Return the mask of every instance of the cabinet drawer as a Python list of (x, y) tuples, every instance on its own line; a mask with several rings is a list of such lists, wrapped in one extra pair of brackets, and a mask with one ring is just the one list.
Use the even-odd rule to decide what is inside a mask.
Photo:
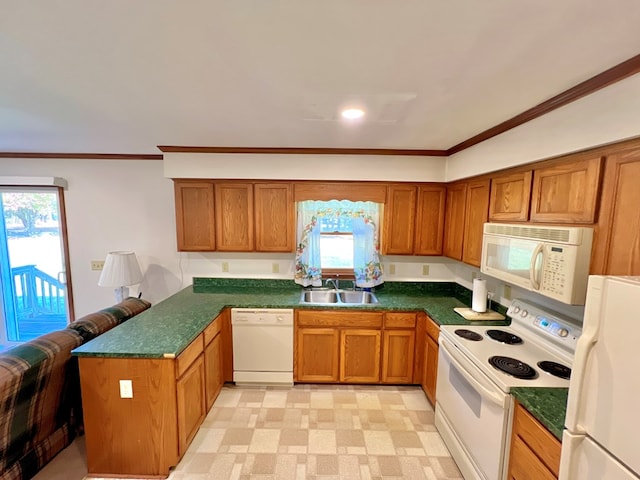
[(438, 341), (440, 328), (438, 324), (436, 324), (428, 315), (426, 318), (426, 329), (428, 336), (432, 338), (436, 343), (437, 345)]
[(559, 469), (561, 447), (560, 442), (525, 409), (518, 403), (514, 416), (514, 425), (513, 430), (522, 440), (557, 477)]
[(180, 378), (189, 367), (198, 357), (202, 353), (204, 348), (203, 341), (203, 334), (200, 334), (195, 340), (191, 342), (183, 352), (176, 358), (176, 378)]
[(222, 322), (220, 317), (216, 317), (206, 328), (204, 331), (204, 345), (206, 346), (221, 332), (222, 326)]
[(545, 466), (531, 449), (524, 443), (520, 437), (516, 437), (512, 443), (510, 457), (509, 478), (515, 480), (527, 480), (531, 479), (540, 480), (557, 480), (557, 477)]
[(329, 326), (344, 327), (358, 327), (367, 328), (376, 327), (380, 328), (382, 325), (383, 314), (376, 312), (354, 312), (332, 311), (311, 310), (307, 311), (297, 311), (297, 326), (312, 326), (325, 327)]
[(416, 322), (416, 312), (394, 312), (392, 313), (384, 313), (384, 328), (415, 328)]

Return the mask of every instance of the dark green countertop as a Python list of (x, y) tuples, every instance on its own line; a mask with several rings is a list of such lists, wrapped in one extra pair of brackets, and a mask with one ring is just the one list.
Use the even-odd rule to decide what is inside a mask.
[[(73, 355), (81, 356), (158, 358), (168, 355), (178, 355), (225, 307), (266, 308), (385, 310), (415, 310), (424, 311), (439, 324), (469, 325), (479, 322), (467, 321), (453, 311), (453, 307), (469, 307), (471, 292), (453, 282), (388, 282), (375, 291), (380, 303), (354, 306), (316, 305), (303, 305), (299, 303), (301, 287), (292, 281), (282, 280), (226, 279), (194, 278), (194, 285), (186, 288), (104, 334), (74, 350)], [(483, 322), (484, 325), (506, 325), (509, 321)], [(504, 306), (496, 305), (498, 310), (505, 314)]]
[(541, 423), (561, 441), (566, 414), (566, 409), (568, 394), (568, 388), (555, 388), (519, 387), (511, 389), (511, 394)]

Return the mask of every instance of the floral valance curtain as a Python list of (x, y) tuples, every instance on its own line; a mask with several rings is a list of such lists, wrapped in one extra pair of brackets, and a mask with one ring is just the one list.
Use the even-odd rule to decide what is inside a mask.
[(298, 203), (298, 219), (295, 282), (305, 286), (322, 286), (322, 280), (320, 245), (320, 218), (325, 216), (336, 217), (348, 215), (353, 218), (354, 260), (354, 272), (356, 286), (363, 288), (372, 287), (383, 283), (382, 271), (379, 256), (379, 204), (372, 202), (363, 202), (335, 201), (306, 201)]

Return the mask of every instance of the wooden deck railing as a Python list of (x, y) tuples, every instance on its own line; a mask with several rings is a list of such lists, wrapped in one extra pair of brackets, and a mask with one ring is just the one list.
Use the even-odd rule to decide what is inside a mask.
[(46, 314), (66, 314), (65, 298), (66, 292), (66, 286), (60, 281), (35, 267), (35, 265), (26, 265), (12, 269), (12, 274), (14, 278), (16, 293), (15, 297), (18, 317), (25, 316), (36, 316)]

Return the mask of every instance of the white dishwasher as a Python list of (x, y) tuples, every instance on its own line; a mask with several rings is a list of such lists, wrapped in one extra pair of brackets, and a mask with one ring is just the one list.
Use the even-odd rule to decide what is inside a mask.
[(293, 385), (293, 309), (258, 309), (232, 308), (231, 313), (234, 370), (233, 379), (236, 384), (257, 384), (264, 385), (268, 384)]

